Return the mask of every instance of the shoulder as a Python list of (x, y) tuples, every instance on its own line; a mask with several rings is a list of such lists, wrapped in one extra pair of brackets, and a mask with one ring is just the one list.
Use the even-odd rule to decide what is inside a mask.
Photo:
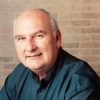
[(24, 65), (20, 63), (20, 65), (19, 63), (16, 67), (8, 77), (12, 79), (17, 79), (21, 77), (25, 72), (25, 71), (29, 71), (28, 70)]
[(21, 83), (19, 82), (25, 79), (25, 76), (26, 78), (29, 72), (29, 68), (28, 70), (24, 65), (20, 63), (20, 64), (17, 65), (15, 69), (14, 69), (12, 73), (9, 74), (5, 82), (5, 85), (10, 89), (16, 88), (14, 87), (19, 85), (17, 84)]
[(97, 76), (96, 72), (93, 70), (93, 69), (87, 62), (76, 57), (63, 50), (62, 53), (63, 51), (62, 55), (64, 56), (62, 56), (64, 60), (63, 62), (63, 66), (65, 66), (62, 68), (70, 73), (70, 71), (73, 75), (75, 73), (83, 75), (82, 74), (86, 75), (84, 76), (94, 75), (92, 76)]
[(1, 95), (3, 96), (0, 95), (0, 99), (1, 98), (3, 97), (8, 98), (9, 95), (9, 98), (13, 98), (11, 99), (17, 98), (18, 94), (19, 95), (22, 85), (23, 87), (24, 82), (28, 75), (30, 71), (30, 70), (25, 67), (24, 65), (20, 64), (18, 65), (17, 65), (13, 72), (10, 74), (8, 76), (5, 81), (4, 85), (1, 90), (0, 92), (2, 92), (0, 94), (3, 94)]
[(97, 79), (98, 81), (99, 77), (93, 69), (87, 62), (77, 58), (73, 56), (65, 51), (63, 51), (63, 55), (64, 59), (62, 71), (64, 72), (62, 73), (66, 75), (63, 76), (67, 77), (65, 79), (65, 81), (68, 81), (69, 78), (69, 80), (68, 84), (69, 82), (68, 88), (69, 86), (69, 92), (73, 95), (74, 95), (80, 92), (81, 93), (83, 92), (81, 91), (88, 93), (92, 93), (94, 90), (95, 92), (97, 87), (98, 89), (98, 84)]
[[(69, 83), (68, 87), (69, 87), (68, 93), (69, 93), (71, 98), (72, 97), (78, 98), (77, 100), (80, 98), (81, 100), (81, 97), (87, 98), (99, 98), (99, 94), (98, 96), (97, 92), (99, 88), (100, 90), (99, 85), (97, 80), (99, 79), (99, 78), (94, 71), (89, 68), (88, 67), (87, 63), (79, 62), (78, 61), (78, 65), (81, 67), (75, 68), (74, 68), (70, 71), (68, 75), (69, 75), (69, 80), (68, 84)], [(98, 100), (100, 99), (96, 99)]]

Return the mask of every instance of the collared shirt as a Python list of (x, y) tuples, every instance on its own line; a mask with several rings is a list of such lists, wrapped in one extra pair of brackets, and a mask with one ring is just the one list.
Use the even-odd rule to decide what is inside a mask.
[(57, 59), (55, 63), (50, 70), (45, 78), (40, 81), (39, 80), (38, 76), (33, 72), (27, 68), (22, 64), (19, 64), (16, 68), (7, 78), (3, 87), (0, 92), (0, 100), (100, 100), (98, 93), (96, 93), (98, 86), (97, 80), (99, 78), (93, 70), (86, 62), (76, 58), (64, 51), (65, 50), (60, 49)]

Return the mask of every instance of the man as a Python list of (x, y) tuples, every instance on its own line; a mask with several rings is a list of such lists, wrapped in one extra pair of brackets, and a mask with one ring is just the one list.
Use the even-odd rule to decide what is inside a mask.
[(14, 37), (16, 50), (19, 58), (21, 62), (16, 68), (7, 78), (3, 87), (0, 92), (0, 100), (99, 100), (98, 89), (97, 91), (98, 85), (98, 80), (99, 78), (90, 66), (85, 62), (81, 60), (74, 57), (63, 50), (61, 46), (61, 34), (57, 25), (57, 23), (53, 17), (46, 11), (42, 9), (33, 9), (26, 11), (21, 14), (17, 18), (14, 22)]

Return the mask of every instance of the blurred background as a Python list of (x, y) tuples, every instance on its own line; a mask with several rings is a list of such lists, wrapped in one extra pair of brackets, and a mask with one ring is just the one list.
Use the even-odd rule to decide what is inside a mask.
[(97, 73), (100, 77), (100, 0), (0, 0), (0, 88), (3, 86), (5, 78), (6, 78), (8, 74), (12, 72), (12, 71), (16, 66), (19, 62), (17, 58), (15, 49), (14, 45), (13, 36), (13, 21), (16, 16), (16, 15), (25, 10), (31, 8), (43, 8), (50, 12), (54, 15), (58, 22), (59, 27), (62, 34), (62, 45), (66, 51), (67, 51), (75, 56), (80, 58), (88, 62)]

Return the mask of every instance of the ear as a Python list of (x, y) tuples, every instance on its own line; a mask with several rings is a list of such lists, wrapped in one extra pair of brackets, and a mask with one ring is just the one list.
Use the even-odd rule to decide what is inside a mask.
[(60, 30), (58, 30), (56, 36), (56, 43), (58, 48), (62, 47), (61, 46), (61, 34)]

